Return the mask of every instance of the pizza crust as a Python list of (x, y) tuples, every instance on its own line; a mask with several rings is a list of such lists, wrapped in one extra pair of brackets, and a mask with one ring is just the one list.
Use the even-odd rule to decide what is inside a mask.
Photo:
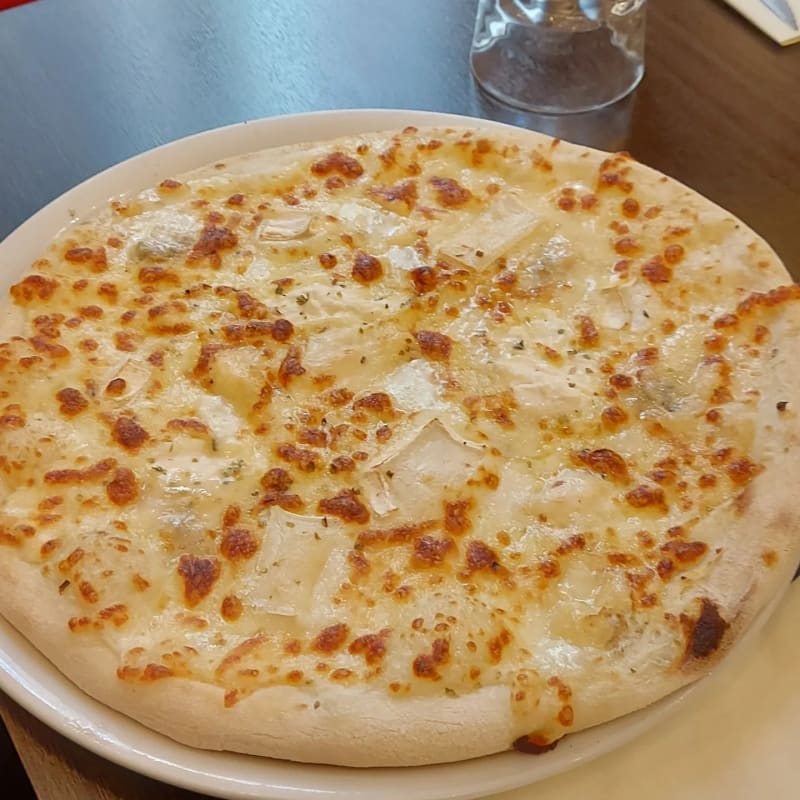
[[(119, 680), (120, 655), (102, 638), (70, 632), (64, 620), (80, 617), (87, 609), (71, 595), (59, 595), (39, 567), (4, 550), (0, 565), (0, 603), (4, 615), (66, 675), (91, 696), (158, 731), (191, 746), (219, 750), (230, 750), (299, 761), (357, 766), (400, 766), (461, 760), (502, 751), (527, 734), (551, 731), (559, 706), (546, 687), (547, 675), (532, 677), (534, 702), (515, 704), (511, 696), (520, 686), (497, 683), (462, 694), (424, 692), (418, 696), (394, 697), (383, 689), (357, 683), (344, 686), (318, 684), (308, 689), (282, 685), (259, 688), (226, 708), (226, 690), (204, 681), (174, 676), (146, 683)], [(761, 394), (754, 417), (757, 433), (750, 457), (766, 469), (693, 528), (693, 537), (714, 543), (723, 531), (722, 543), (701, 572), (691, 573), (686, 590), (680, 583), (670, 583), (663, 600), (664, 609), (697, 609), (702, 601), (710, 601), (727, 626), (706, 654), (675, 659), (674, 644), (659, 645), (660, 630), (640, 636), (634, 631), (613, 654), (606, 653), (590, 668), (569, 676), (575, 718), (562, 732), (579, 730), (642, 708), (708, 672), (789, 581), (800, 553), (800, 513), (789, 481), (780, 479), (798, 468), (800, 431), (793, 405), (798, 395), (798, 373), (789, 356), (800, 338), (800, 313), (793, 303), (781, 309), (779, 322), (771, 323), (771, 336), (778, 349), (758, 387)], [(733, 253), (731, 263), (738, 265), (743, 251), (769, 265), (748, 281), (749, 291), (765, 291), (787, 276), (776, 257), (754, 233), (697, 194), (641, 165), (631, 164), (630, 180), (647, 188), (665, 210), (688, 207)], [(279, 175), (294, 168), (296, 158), (318, 159), (333, 151), (352, 148), (353, 138), (335, 142), (290, 147), (233, 161), (207, 185), (224, 184), (233, 175)], [(561, 181), (581, 183), (590, 163), (595, 170), (608, 155), (564, 143), (554, 146), (546, 136), (506, 133), (501, 138), (509, 145), (549, 147)], [(358, 137), (376, 150), (391, 141), (392, 133)], [(423, 131), (426, 137), (452, 139), (453, 131)], [(775, 405), (783, 400), (790, 404), (779, 420)], [(774, 567), (765, 564), (765, 547), (774, 555)]]

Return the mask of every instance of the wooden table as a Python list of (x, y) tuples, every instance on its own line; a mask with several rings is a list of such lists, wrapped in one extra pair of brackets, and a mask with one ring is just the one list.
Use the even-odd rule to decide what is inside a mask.
[[(466, 64), (476, 0), (340, 0), (135, 0), (44, 0), (3, 12), (0, 25), (0, 239), (49, 200), (86, 177), (133, 154), (190, 133), (246, 119), (327, 108), (376, 107), (421, 108), (502, 119), (608, 149), (626, 148), (641, 160), (680, 179), (738, 215), (770, 241), (796, 277), (800, 277), (800, 45), (782, 50), (718, 0), (650, 0), (646, 78), (633, 98), (599, 114), (546, 119), (497, 107), (476, 90)], [(9, 699), (0, 695), (0, 714), (39, 798), (126, 799), (200, 797), (144, 778), (105, 762), (47, 729)], [(7, 738), (0, 737), (0, 770), (15, 798), (33, 797)]]

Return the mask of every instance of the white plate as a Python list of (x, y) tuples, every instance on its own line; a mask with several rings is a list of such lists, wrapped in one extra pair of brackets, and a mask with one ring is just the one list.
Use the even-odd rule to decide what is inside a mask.
[[(359, 769), (309, 765), (233, 754), (202, 751), (181, 745), (94, 701), (69, 682), (13, 628), (0, 617), (0, 687), (26, 709), (61, 734), (109, 760), (162, 781), (225, 798), (273, 798), (277, 800), (310, 800), (316, 798), (387, 800), (449, 800), (475, 798), (536, 782), (585, 762), (622, 745), (663, 719), (685, 699), (692, 689), (685, 689), (642, 711), (596, 728), (569, 736), (550, 752), (536, 757), (511, 752), (460, 763), (410, 768)], [(192, 136), (139, 155), (95, 176), (49, 204), (0, 243), (0, 263), (18, 265), (20, 272), (40, 255), (41, 246), (72, 220), (84, 216), (113, 196), (148, 188), (166, 177), (218, 160), (272, 146), (375, 130), (438, 124), (496, 126), (500, 124), (452, 115), (396, 110), (360, 110), (310, 113), (248, 122)], [(4, 294), (16, 277), (16, 269), (0, 277), (0, 290)]]

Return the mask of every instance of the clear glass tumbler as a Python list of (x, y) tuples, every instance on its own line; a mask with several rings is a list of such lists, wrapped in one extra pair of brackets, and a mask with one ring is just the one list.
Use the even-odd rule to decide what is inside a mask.
[(637, 86), (644, 73), (644, 51), (646, 0), (479, 0), (471, 53), (471, 67), (476, 80), (485, 91), (506, 104), (532, 111), (549, 114), (575, 113), (597, 109), (621, 99)]

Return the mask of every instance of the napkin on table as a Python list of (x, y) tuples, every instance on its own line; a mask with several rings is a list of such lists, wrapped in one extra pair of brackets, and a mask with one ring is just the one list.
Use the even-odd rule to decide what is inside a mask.
[[(784, 46), (800, 42), (800, 30), (793, 29), (783, 21), (765, 5), (759, 0), (724, 0), (730, 5), (775, 41)], [(788, 4), (792, 9), (800, 25), (800, 0), (787, 0)]]

